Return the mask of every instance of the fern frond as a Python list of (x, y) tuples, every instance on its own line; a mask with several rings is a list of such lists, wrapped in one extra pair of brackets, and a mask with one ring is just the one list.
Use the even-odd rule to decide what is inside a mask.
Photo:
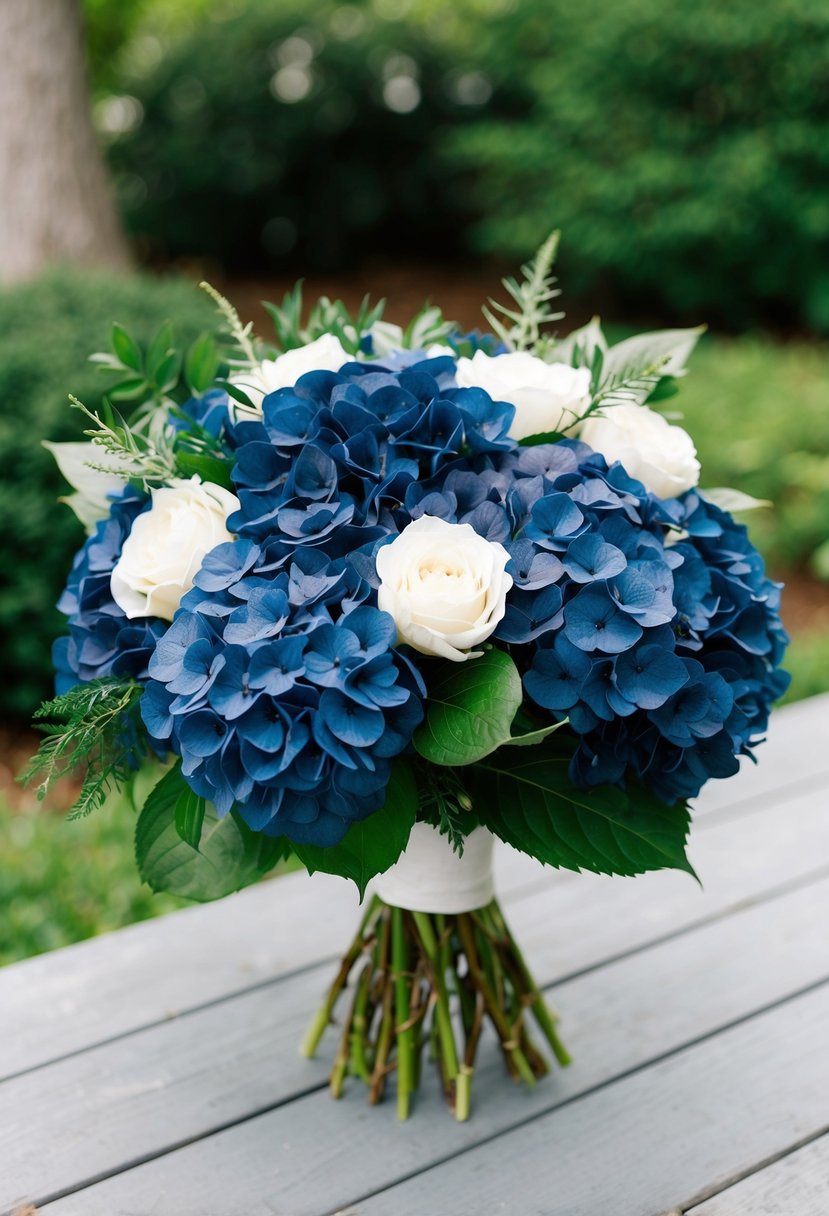
[[(502, 279), (503, 286), (517, 306), (513, 308), (490, 299), (482, 311), (487, 321), (509, 350), (536, 352), (542, 340), (541, 328), (561, 319), (564, 314), (554, 312), (549, 308), (550, 301), (561, 294), (551, 270), (557, 253), (560, 236), (555, 230), (544, 242), (533, 259), (521, 268), (523, 277), (521, 281), (511, 278)], [(500, 318), (512, 323), (506, 326)]]
[(34, 715), (46, 737), (19, 779), (24, 785), (36, 781), (35, 794), (42, 801), (57, 781), (84, 765), (86, 769), (80, 793), (70, 813), (71, 818), (83, 816), (101, 805), (110, 791), (126, 783), (146, 749), (138, 709), (142, 689), (137, 683), (109, 677), (77, 685), (64, 694), (42, 705)]

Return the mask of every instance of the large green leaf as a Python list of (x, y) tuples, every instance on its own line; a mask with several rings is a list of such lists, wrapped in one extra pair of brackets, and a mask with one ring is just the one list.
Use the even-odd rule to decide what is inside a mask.
[(642, 788), (628, 793), (610, 785), (587, 791), (576, 788), (568, 777), (568, 758), (549, 740), (530, 751), (528, 757), (499, 754), (487, 758), (470, 770), (470, 790), (479, 820), (506, 842), (552, 866), (609, 874), (632, 875), (664, 868), (675, 868), (695, 874), (684, 852), (690, 817), (686, 806), (668, 807)]
[(416, 818), (418, 802), (417, 788), (410, 766), (404, 761), (400, 760), (395, 763), (387, 790), (384, 807), (351, 827), (338, 845), (326, 848), (309, 845), (293, 844), (293, 850), (311, 874), (317, 871), (343, 876), (354, 881), (362, 898), (369, 880), (395, 863), (406, 846)]
[(513, 661), (504, 651), (492, 649), (479, 658), (460, 663), (447, 662), (441, 666), (436, 678), (430, 681), (425, 720), (414, 736), (415, 747), (424, 758), (435, 764), (454, 767), (471, 764), (492, 752), (511, 737), (511, 726), (522, 700), (521, 679)]
[(212, 804), (206, 804), (197, 847), (181, 838), (177, 821), (177, 810), (187, 787), (176, 764), (151, 791), (137, 821), (135, 839), (136, 858), (141, 876), (154, 890), (167, 892), (202, 902), (219, 898), (253, 883), (270, 870), (291, 850), (285, 838), (272, 838), (254, 832), (233, 812), (219, 819)]

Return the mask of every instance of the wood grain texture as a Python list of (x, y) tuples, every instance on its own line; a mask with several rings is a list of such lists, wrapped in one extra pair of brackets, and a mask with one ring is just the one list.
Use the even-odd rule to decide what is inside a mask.
[[(322, 874), (295, 873), (264, 883), (213, 904), (188, 908), (157, 921), (146, 922), (0, 969), (0, 1079), (168, 1018), (336, 956), (360, 913), (356, 887), (342, 879)], [(525, 896), (549, 880), (538, 862), (505, 847), (498, 851), (495, 875), (507, 905), (513, 896)]]
[(338, 1105), (322, 1089), (334, 1041), (329, 1035), (320, 1061), (299, 1058), (295, 1045), (330, 976), (330, 963), (359, 913), (354, 889), (337, 879), (297, 875), (0, 971), (0, 1075), (18, 1074), (0, 1083), (0, 1213), (35, 1200), (44, 1216), (302, 1216), (346, 1209), (363, 1216), (441, 1213), (647, 1216), (697, 1206), (694, 1216), (743, 1216), (753, 1209), (710, 1208), (715, 1190), (739, 1203), (754, 1177), (787, 1189), (767, 1163), (829, 1126), (829, 1062), (824, 1045), (829, 968), (829, 757), (822, 763), (829, 696), (780, 712), (760, 763), (704, 797), (690, 852), (705, 890), (681, 873), (662, 872), (631, 881), (552, 872), (507, 849), (498, 851), (498, 887), (538, 980), (551, 987), (576, 1064), (528, 1093), (509, 1084), (492, 1041), (482, 1043), (474, 1118), (464, 1126), (450, 1121), (428, 1076), (411, 1124), (399, 1128), (390, 1105), (371, 1110), (355, 1084)]
[[(422, 1216), (423, 1212), (441, 1210), (460, 1216), (477, 1216), (485, 1199), (487, 1214), (515, 1212), (515, 1197), (520, 1194), (521, 1212), (558, 1216), (595, 1216), (603, 1212), (642, 1216), (692, 1206), (695, 1195), (738, 1174), (829, 1124), (829, 1054), (817, 1058), (806, 1044), (817, 1041), (829, 1015), (829, 984), (709, 1039), (646, 1070), (619, 1081), (420, 1176), (356, 1205), (361, 1216)], [(786, 1216), (801, 1216), (796, 1208)]]
[[(493, 1041), (482, 1047), (475, 1118), (463, 1128), (452, 1123), (446, 1113), (420, 1101), (407, 1135), (399, 1134), (390, 1107), (370, 1113), (357, 1086), (337, 1105), (323, 1092), (300, 1104), (292, 1102), (266, 1118), (203, 1142), (209, 1170), (231, 1174), (238, 1139), (253, 1135), (261, 1147), (265, 1172), (246, 1173), (245, 1196), (266, 1199), (275, 1148), (287, 1135), (293, 1145), (299, 1124), (321, 1139), (313, 1158), (320, 1185), (311, 1190), (320, 1208), (336, 1206), (357, 1185), (368, 1191), (438, 1162), (450, 1150), (464, 1148), (573, 1097), (804, 988), (829, 974), (825, 949), (810, 930), (817, 921), (829, 921), (829, 878), (689, 933), (681, 942), (665, 942), (554, 988), (551, 994), (561, 1011), (576, 1064), (528, 1094), (507, 1082)], [(0, 1157), (21, 1162), (13, 1190), (0, 1190), (0, 1203), (23, 1197), (41, 1200), (63, 1188), (282, 1101), (324, 1081), (324, 1065), (306, 1066), (294, 1049), (309, 1004), (308, 975), (286, 984), (277, 1019), (266, 989), (235, 1000), (221, 1018), (218, 1007), (6, 1083), (9, 1097), (21, 1112), (53, 1105), (43, 1134), (53, 1147), (48, 1164), (22, 1130), (0, 1140)], [(177, 1154), (184, 1197), (195, 1185), (205, 1162), (195, 1148)], [(91, 1216), (105, 1212), (114, 1198), (107, 1185), (82, 1193)], [(339, 1173), (343, 1138), (367, 1118), (370, 1122), (351, 1147), (347, 1181)], [(87, 1143), (80, 1149), (76, 1130), (65, 1128), (72, 1107)], [(287, 1157), (279, 1164), (286, 1178), (304, 1176)], [(305, 1182), (284, 1197), (298, 1204), (309, 1184)], [(425, 1088), (434, 1097), (435, 1079), (427, 1074)], [(80, 1198), (66, 1212), (81, 1212)], [(295, 1163), (310, 1146), (304, 1141)], [(159, 1162), (147, 1170), (172, 1168)]]
[(742, 808), (750, 811), (756, 799), (765, 800), (772, 794), (793, 788), (799, 791), (829, 786), (829, 754), (826, 747), (827, 731), (829, 727), (829, 693), (785, 706), (772, 714), (767, 740), (756, 749), (757, 764), (753, 764), (748, 758), (743, 758), (740, 772), (736, 778), (709, 781), (698, 801), (697, 812), (704, 815), (723, 809)]
[(829, 1133), (755, 1173), (700, 1205), (687, 1209), (688, 1216), (825, 1216), (829, 1208)]
[[(298, 874), (257, 886), (213, 905), (190, 908), (164, 918), (163, 926), (147, 922), (0, 970), (0, 1078), (17, 1073), (269, 981), (276, 976), (334, 957), (352, 922), (358, 917), (354, 886), (326, 875), (305, 876)], [(712, 820), (703, 812), (711, 806), (713, 820), (722, 819), (725, 808), (735, 807), (754, 816), (770, 806), (785, 805), (787, 817), (810, 800), (823, 763), (828, 765), (823, 787), (829, 788), (829, 757), (823, 744), (829, 694), (778, 711), (758, 767), (746, 765), (736, 779), (710, 783), (699, 802), (701, 817), (692, 834), (692, 858), (705, 879), (706, 899), (710, 886), (707, 850), (701, 841)], [(576, 881), (583, 899), (592, 901), (596, 884), (607, 880), (546, 870), (531, 859), (504, 847), (497, 854), (497, 889), (504, 900)], [(636, 880), (650, 885), (654, 919), (659, 920), (665, 890), (676, 890), (676, 875), (659, 874)], [(829, 849), (813, 849), (811, 835), (805, 835), (802, 851), (816, 863), (829, 857)], [(751, 835), (766, 837), (766, 824), (758, 823)], [(775, 871), (786, 882), (786, 859)], [(619, 922), (620, 945), (624, 949), (624, 924)], [(209, 966), (205, 966), (205, 943), (209, 943)], [(568, 914), (553, 907), (551, 917)]]

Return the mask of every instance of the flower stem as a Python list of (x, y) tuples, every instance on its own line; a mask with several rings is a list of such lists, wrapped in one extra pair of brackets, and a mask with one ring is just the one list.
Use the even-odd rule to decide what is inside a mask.
[(558, 1063), (564, 1068), (571, 1063), (572, 1058), (562, 1042), (555, 1028), (555, 1018), (538, 989), (519, 947), (512, 935), (497, 903), (492, 903), (491, 908), (497, 925), (509, 947), (518, 969), (524, 981), (528, 994), (532, 996), (530, 1006), (536, 1021), (552, 1050)]
[[(330, 1079), (331, 1094), (339, 1098), (349, 1074), (364, 1080), (371, 1104), (381, 1101), (390, 1072), (397, 1070), (397, 1116), (402, 1120), (409, 1118), (412, 1095), (419, 1087), (422, 1063), (430, 1055), (437, 1063), (449, 1107), (460, 1122), (469, 1117), (475, 1061), (485, 1019), (493, 1023), (510, 1076), (531, 1086), (550, 1069), (550, 1061), (533, 1040), (536, 1022), (560, 1063), (570, 1062), (556, 1031), (554, 1016), (547, 1007), (496, 902), (466, 914), (426, 914), (393, 907), (376, 898), (370, 904), (324, 1002), (303, 1041), (303, 1053), (313, 1054), (352, 975), (350, 993)], [(455, 1034), (463, 1030), (463, 1051)]]
[(458, 932), (465, 951), (469, 968), (474, 982), (482, 994), (487, 1011), (497, 1030), (504, 1053), (514, 1066), (521, 1079), (532, 1088), (535, 1084), (535, 1077), (519, 1045), (513, 1038), (511, 1029), (491, 989), (481, 968), (475, 943), (472, 918), (466, 914), (459, 914), (458, 919)]
[(339, 997), (346, 985), (350, 972), (364, 948), (364, 938), (371, 923), (375, 920), (382, 910), (381, 900), (375, 896), (370, 903), (361, 921), (353, 942), (343, 959), (340, 968), (323, 1005), (318, 1011), (300, 1046), (300, 1053), (310, 1059), (315, 1053), (321, 1038), (330, 1021)]
[(408, 1118), (413, 1076), (413, 1028), (410, 1023), (410, 1005), (407, 978), (407, 950), (402, 909), (391, 908), (392, 964), (394, 981), (397, 1023), (396, 1029), (397, 1041), (397, 1112), (399, 1120), (404, 1121)]
[(424, 950), (430, 965), (433, 990), (435, 997), (435, 1016), (441, 1052), (441, 1065), (448, 1096), (458, 1073), (458, 1063), (450, 1012), (444, 977), (441, 967), (437, 943), (432, 927), (431, 919), (425, 914), (413, 911), (412, 915)]

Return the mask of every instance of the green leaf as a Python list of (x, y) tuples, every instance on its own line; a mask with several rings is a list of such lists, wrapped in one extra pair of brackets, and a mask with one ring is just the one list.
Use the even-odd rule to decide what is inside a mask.
[(351, 826), (340, 843), (327, 848), (293, 843), (293, 850), (311, 874), (318, 871), (350, 878), (357, 885), (362, 900), (369, 881), (395, 863), (406, 846), (417, 812), (418, 800), (417, 787), (410, 767), (405, 761), (399, 760), (393, 766), (383, 808)]
[(415, 747), (424, 758), (435, 764), (455, 767), (474, 763), (510, 739), (511, 725), (522, 702), (521, 678), (512, 660), (504, 651), (492, 649), (479, 658), (460, 663), (447, 662), (441, 665), (436, 679), (430, 681), (425, 720), (414, 736)]
[(600, 319), (595, 316), (587, 324), (572, 332), (566, 337), (556, 342), (553, 348), (555, 361), (567, 363), (577, 367), (592, 367), (595, 353), (598, 349), (604, 355), (607, 349), (607, 343), (601, 327)]
[(233, 488), (230, 472), (231, 467), (228, 461), (207, 454), (191, 452), (185, 449), (177, 449), (175, 456), (178, 469), (182, 476), (187, 477), (197, 474), (205, 481), (217, 484), (227, 489)]
[(175, 808), (175, 825), (180, 839), (198, 851), (206, 812), (206, 801), (188, 787), (179, 794)]
[(168, 321), (163, 323), (158, 331), (151, 341), (147, 350), (146, 367), (146, 372), (148, 379), (155, 383), (160, 383), (159, 373), (173, 352), (173, 331), (171, 323)]
[(677, 377), (685, 374), (687, 360), (704, 330), (704, 325), (693, 328), (657, 331), (636, 335), (616, 344), (606, 352), (603, 363), (603, 375), (606, 380), (616, 375), (623, 379), (628, 379), (651, 367), (658, 367), (662, 376)]
[(239, 385), (232, 382), (226, 379), (217, 379), (215, 383), (217, 387), (224, 389), (228, 395), (241, 404), (246, 406), (252, 409), (252, 403), (250, 398)]
[(156, 891), (164, 891), (201, 902), (219, 898), (253, 883), (270, 870), (291, 851), (287, 839), (269, 837), (254, 832), (233, 812), (219, 819), (212, 804), (206, 804), (197, 847), (181, 838), (177, 824), (179, 800), (187, 788), (177, 763), (151, 791), (137, 821), (135, 837), (135, 852), (141, 878)]
[(718, 487), (697, 490), (702, 498), (729, 513), (770, 507), (774, 504), (769, 500), (761, 500), (739, 490), (727, 487)]
[(202, 394), (210, 388), (217, 373), (220, 365), (217, 343), (209, 332), (205, 332), (196, 339), (187, 352), (185, 363), (185, 378), (192, 391), (196, 394)]
[(527, 447), (538, 446), (544, 444), (554, 444), (568, 437), (562, 432), (552, 431), (539, 433), (525, 437), (519, 441), (520, 446)]
[(130, 377), (120, 382), (108, 390), (108, 394), (113, 400), (121, 401), (137, 400), (151, 395), (151, 387), (144, 377)]
[[(505, 740), (503, 745), (524, 747), (536, 745), (567, 724), (568, 719), (542, 727), (529, 729), (512, 734), (509, 739)], [(515, 721), (512, 726), (515, 727)]]
[(569, 756), (554, 747), (551, 740), (532, 751), (527, 759), (498, 755), (487, 758), (472, 769), (470, 789), (479, 820), (504, 841), (552, 866), (607, 874), (632, 875), (664, 868), (675, 868), (695, 875), (684, 850), (690, 819), (687, 806), (667, 806), (642, 788), (628, 793), (610, 785), (587, 791), (576, 788), (568, 777)]
[(156, 369), (154, 378), (156, 386), (163, 392), (170, 392), (178, 382), (181, 371), (182, 359), (180, 353), (171, 349), (159, 363)]
[(143, 373), (143, 362), (140, 348), (135, 340), (128, 334), (124, 328), (117, 324), (112, 325), (111, 342), (113, 350), (123, 366), (139, 373)]

